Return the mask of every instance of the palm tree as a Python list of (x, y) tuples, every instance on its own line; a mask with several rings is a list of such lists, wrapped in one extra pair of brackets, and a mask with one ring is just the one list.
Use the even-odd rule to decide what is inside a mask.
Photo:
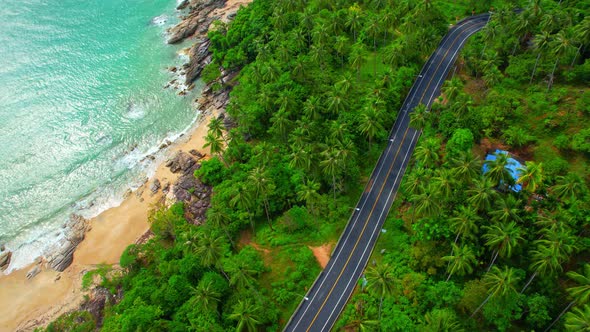
[(478, 156), (474, 155), (470, 150), (466, 152), (462, 152), (455, 158), (451, 159), (452, 171), (454, 174), (456, 179), (460, 181), (463, 180), (467, 182), (467, 183), (471, 183), (474, 178), (480, 176), (481, 172), (481, 161)]
[(574, 271), (568, 271), (566, 274), (569, 278), (576, 282), (579, 286), (570, 287), (566, 289), (567, 291), (573, 299), (558, 316), (546, 329), (545, 331), (547, 331), (556, 323), (560, 320), (564, 313), (565, 313), (575, 304), (580, 305), (584, 305), (590, 301), (590, 264), (585, 264), (583, 268), (584, 270), (584, 274), (581, 274)]
[(348, 37), (344, 36), (338, 35), (334, 44), (334, 48), (339, 57), (340, 61), (340, 66), (343, 67), (344, 65), (344, 57), (348, 52), (350, 45), (350, 41)]
[(379, 57), (376, 55), (377, 49), (376, 40), (382, 29), (382, 23), (379, 16), (375, 15), (371, 15), (369, 18), (369, 22), (366, 26), (366, 31), (369, 36), (373, 39), (373, 44), (374, 60), (373, 67), (374, 71), (373, 75), (376, 76), (377, 61)]
[(557, 183), (551, 188), (551, 192), (561, 199), (567, 202), (572, 202), (582, 197), (587, 192), (587, 188), (582, 178), (574, 173), (569, 173), (565, 176), (557, 176)]
[(525, 167), (519, 167), (518, 170), (520, 172), (520, 176), (517, 180), (516, 183), (522, 184), (524, 188), (528, 191), (532, 193), (536, 192), (539, 187), (542, 186), (544, 180), (543, 167), (543, 163), (536, 163), (532, 161), (525, 161)]
[(207, 266), (214, 266), (220, 270), (229, 281), (229, 279), (221, 267), (221, 260), (228, 252), (227, 244), (222, 237), (217, 234), (210, 228), (206, 228), (201, 232), (199, 232), (195, 249), (194, 250), (195, 254), (200, 257), (202, 265)]
[(312, 155), (308, 148), (299, 147), (301, 148), (293, 148), (293, 152), (289, 155), (291, 159), (289, 163), (291, 167), (298, 168), (304, 171), (308, 171), (311, 169)]
[(453, 195), (454, 182), (453, 178), (450, 174), (450, 170), (443, 168), (439, 168), (435, 170), (435, 175), (432, 179), (434, 187), (435, 187), (437, 192), (440, 193), (441, 197), (444, 201), (448, 201)]
[(425, 318), (426, 324), (422, 327), (421, 331), (428, 332), (463, 332), (464, 330), (458, 320), (454, 312), (450, 309), (435, 309), (425, 314)]
[(539, 34), (538, 34), (534, 37), (533, 44), (534, 49), (537, 54), (537, 56), (533, 70), (531, 76), (530, 83), (532, 84), (537, 67), (540, 59), (542, 55), (546, 50), (548, 47), (551, 40), (551, 37), (549, 33), (545, 31), (543, 31)]
[(521, 201), (512, 195), (508, 195), (503, 198), (496, 200), (495, 209), (489, 213), (493, 221), (501, 223), (512, 221), (522, 222), (522, 220), (518, 213), (523, 210), (520, 207)]
[(433, 137), (429, 137), (420, 143), (415, 149), (414, 156), (417, 162), (422, 165), (429, 168), (436, 165), (440, 159), (439, 156), (440, 142), (437, 138)]
[(454, 78), (444, 82), (443, 89), (442, 89), (444, 94), (448, 101), (452, 101), (461, 93), (463, 88), (463, 84), (460, 79), (456, 78)]
[(488, 296), (472, 314), (470, 318), (474, 316), (492, 297), (499, 296), (505, 296), (511, 293), (516, 293), (516, 284), (520, 279), (515, 273), (514, 269), (510, 267), (505, 266), (502, 270), (496, 266), (494, 266), (491, 272), (486, 273), (483, 279), (484, 284), (488, 287)]
[(256, 190), (256, 198), (262, 198), (264, 208), (269, 226), (272, 231), (273, 229), (272, 224), (270, 218), (270, 207), (268, 199), (268, 195), (272, 194), (275, 188), (275, 186), (272, 180), (264, 169), (260, 167), (256, 167), (249, 172), (248, 180), (252, 183), (252, 187)]
[(333, 147), (328, 147), (323, 151), (321, 153), (322, 160), (320, 162), (320, 166), (325, 174), (331, 177), (332, 181), (334, 201), (336, 200), (336, 177), (340, 172), (343, 166), (343, 161), (340, 157), (340, 152), (337, 148)]
[(315, 96), (310, 96), (303, 104), (303, 110), (305, 115), (311, 120), (317, 120), (321, 118), (321, 101), (319, 97)]
[(263, 324), (260, 317), (262, 309), (257, 304), (253, 303), (248, 299), (243, 300), (239, 299), (237, 304), (233, 308), (233, 312), (229, 315), (229, 319), (234, 320), (238, 322), (236, 329), (237, 332), (245, 331), (252, 332), (257, 332), (257, 326)]
[(555, 271), (562, 270), (561, 263), (564, 257), (557, 256), (550, 246), (542, 243), (539, 243), (536, 248), (537, 249), (531, 251), (530, 256), (532, 258), (532, 262), (530, 266), (531, 270), (535, 272), (533, 274), (529, 279), (522, 289), (520, 293), (522, 294), (528, 287), (538, 274), (547, 275), (553, 275)]
[(373, 139), (383, 133), (385, 130), (382, 125), (380, 120), (381, 116), (378, 111), (373, 107), (366, 107), (360, 117), (359, 129), (364, 136), (368, 139), (369, 143), (369, 152), (371, 149), (371, 144)]
[(348, 72), (344, 73), (335, 84), (336, 89), (342, 94), (345, 95), (347, 94), (353, 89), (354, 85), (354, 81), (352, 75)]
[(577, 42), (579, 42), (579, 45), (572, 61), (570, 67), (573, 67), (576, 61), (577, 57), (584, 46), (590, 44), (590, 17), (586, 16), (578, 25), (574, 27), (573, 31), (574, 35), (573, 39)]
[(207, 216), (207, 220), (214, 228), (222, 228), (233, 248), (234, 243), (228, 229), (228, 225), (230, 221), (229, 216), (220, 208), (215, 206), (208, 209), (206, 213)]
[(238, 290), (243, 290), (253, 285), (256, 280), (255, 278), (258, 272), (250, 267), (248, 261), (239, 259), (234, 259), (226, 261), (225, 268), (230, 277), (229, 282), (230, 286), (234, 286)]
[(216, 291), (212, 280), (209, 280), (207, 283), (201, 282), (196, 288), (192, 287), (191, 288), (193, 295), (192, 299), (190, 300), (192, 304), (200, 307), (207, 311), (214, 311), (217, 309), (217, 305), (220, 301), (222, 295), (217, 291)]
[(467, 274), (473, 273), (473, 267), (472, 265), (476, 264), (476, 258), (474, 253), (472, 249), (468, 246), (464, 245), (460, 247), (452, 243), (452, 254), (448, 256), (444, 256), (442, 259), (445, 261), (451, 262), (447, 268), (447, 271), (449, 274), (446, 281), (449, 281), (452, 275), (456, 274), (460, 276)]
[(221, 153), (223, 150), (223, 142), (221, 138), (217, 136), (216, 136), (211, 132), (209, 132), (205, 137), (205, 143), (202, 148), (206, 148), (209, 147), (210, 149), (210, 153), (213, 154), (217, 154), (224, 163), (225, 163), (225, 161), (222, 156)]
[(481, 221), (481, 217), (479, 217), (476, 210), (472, 207), (461, 205), (455, 212), (455, 217), (450, 218), (451, 227), (456, 235), (454, 242), (455, 246), (461, 236), (469, 238), (474, 238), (478, 231), (478, 227), (477, 223)]
[(319, 201), (320, 197), (318, 191), (320, 188), (320, 184), (310, 180), (309, 180), (304, 184), (302, 185), (297, 193), (298, 199), (301, 201), (305, 201), (307, 207), (313, 216), (316, 214), (315, 203)]
[(566, 275), (575, 282), (580, 286), (576, 286), (568, 288), (567, 291), (574, 299), (576, 303), (580, 305), (585, 304), (590, 302), (590, 264), (585, 264), (583, 268), (584, 273), (582, 274), (572, 271), (567, 272)]
[(402, 180), (402, 186), (403, 190), (406, 194), (410, 196), (417, 195), (422, 193), (424, 188), (423, 183), (424, 183), (425, 169), (421, 167), (416, 167), (408, 174), (406, 174)]
[(250, 220), (251, 227), (254, 232), (254, 223), (252, 218), (252, 214), (250, 210), (254, 207), (254, 203), (253, 194), (250, 187), (245, 184), (243, 184), (234, 190), (232, 197), (230, 200), (230, 206), (233, 208), (237, 208), (243, 211), (246, 211)]
[(521, 235), (521, 230), (514, 221), (509, 222), (505, 222), (498, 225), (495, 225), (484, 227), (487, 231), (483, 237), (486, 241), (487, 246), (494, 249), (493, 257), (490, 265), (487, 271), (490, 271), (498, 256), (509, 258), (511, 257), (514, 249), (524, 239)]
[(565, 327), (567, 331), (590, 331), (590, 305), (584, 305), (583, 308), (575, 308), (570, 312), (566, 315), (566, 320)]
[(487, 178), (491, 179), (494, 184), (506, 188), (514, 181), (507, 167), (509, 163), (509, 157), (507, 153), (494, 153), (495, 159), (491, 160), (488, 160), (484, 163), (488, 169), (485, 174)]
[(413, 196), (412, 195), (411, 199), (414, 203), (414, 209), (415, 213), (422, 217), (430, 217), (435, 216), (441, 211), (441, 207), (438, 200), (439, 194), (434, 185), (430, 184), (427, 189), (421, 191), (421, 193)]
[(292, 121), (290, 120), (286, 111), (282, 108), (273, 114), (270, 120), (272, 124), (271, 129), (278, 134), (283, 141), (287, 141), (288, 134), (292, 125)]
[(410, 114), (410, 126), (418, 130), (420, 130), (426, 126), (428, 115), (428, 110), (425, 104), (420, 103), (420, 104), (416, 106)]
[(214, 136), (222, 138), (227, 145), (227, 142), (223, 134), (225, 127), (222, 119), (218, 117), (216, 117), (211, 119), (208, 125), (208, 133), (212, 133)]
[(359, 83), (361, 79), (360, 74), (360, 70), (365, 61), (367, 57), (367, 51), (363, 43), (354, 43), (352, 47), (349, 57), (349, 65), (357, 71), (357, 80)]
[(345, 111), (347, 107), (347, 103), (346, 98), (343, 94), (339, 89), (333, 88), (328, 94), (326, 98), (327, 106), (328, 111), (335, 115), (338, 115)]
[(348, 11), (347, 19), (345, 23), (347, 27), (351, 29), (353, 33), (354, 43), (356, 43), (357, 39), (357, 35), (356, 33), (358, 29), (362, 26), (362, 17), (361, 8), (356, 4), (355, 4), (349, 8)]
[(379, 315), (379, 321), (381, 318), (381, 311), (382, 307), (383, 299), (386, 295), (391, 296), (395, 290), (394, 286), (396, 282), (393, 272), (391, 268), (388, 264), (384, 263), (385, 264), (379, 264), (373, 267), (369, 267), (366, 271), (367, 288), (368, 290), (377, 294), (380, 296)]
[(561, 58), (571, 53), (575, 48), (572, 39), (566, 35), (566, 32), (562, 30), (556, 34), (555, 38), (551, 44), (553, 52), (556, 56), (556, 60), (549, 80), (548, 86), (548, 90), (550, 90), (552, 86), (554, 78), (554, 74), (560, 59)]
[(474, 187), (466, 191), (469, 197), (468, 196), (467, 202), (480, 211), (489, 210), (491, 205), (491, 203), (498, 193), (493, 189), (494, 185), (489, 178), (482, 178), (474, 183)]

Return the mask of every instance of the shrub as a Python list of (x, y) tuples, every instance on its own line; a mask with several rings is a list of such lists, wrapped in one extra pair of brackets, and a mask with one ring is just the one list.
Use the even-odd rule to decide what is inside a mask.
[(208, 185), (214, 186), (219, 184), (225, 179), (226, 169), (221, 161), (217, 158), (212, 158), (201, 163), (200, 168), (194, 172), (194, 176), (200, 179), (204, 183)]

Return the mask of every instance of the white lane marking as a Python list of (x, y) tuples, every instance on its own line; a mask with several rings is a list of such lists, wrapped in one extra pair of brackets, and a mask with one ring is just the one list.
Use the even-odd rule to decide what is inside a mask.
[[(462, 50), (464, 44), (470, 36), (480, 31), (485, 25), (484, 23), (484, 25), (479, 27), (474, 27), (477, 29), (473, 31), (468, 31), (468, 33), (464, 39), (463, 39), (459, 45), (459, 47), (453, 54), (451, 58), (452, 60), (456, 56), (458, 52)], [(440, 78), (439, 78), (435, 87), (441, 84), (441, 80), (446, 79), (446, 74), (445, 77), (444, 78), (442, 74)], [(445, 73), (448, 69), (455, 61), (449, 61), (449, 62), (446, 66), (444, 71)], [(435, 89), (431, 95), (428, 101), (427, 106), (430, 105), (431, 102), (434, 97), (434, 93)]]
[[(334, 258), (334, 262), (336, 262), (342, 252), (342, 248), (348, 240), (355, 226), (359, 219), (361, 214), (359, 212), (354, 220), (349, 232), (346, 237), (342, 245)], [(311, 301), (306, 301), (306, 307), (303, 312), (300, 316), (296, 324), (293, 328), (294, 331), (300, 323), (303, 318), (308, 310), (312, 305), (316, 298), (315, 296), (311, 296), (311, 294), (307, 294), (311, 299)], [(316, 289), (316, 293), (321, 289), (326, 280), (329, 280), (328, 275), (331, 273), (333, 268), (336, 264), (332, 263), (330, 266), (329, 270), (324, 273), (324, 277), (321, 283)], [(421, 80), (415, 90), (413, 85), (412, 87), (412, 91), (406, 98), (402, 106), (406, 104), (407, 100), (411, 95), (413, 99), (416, 93), (424, 80)], [(372, 182), (370, 189), (364, 200), (360, 209), (364, 209), (365, 206), (370, 195), (368, 194), (372, 191), (376, 181)], [(386, 162), (383, 162), (378, 171), (375, 177), (376, 180), (381, 173)], [(435, 61), (431, 61), (425, 69), (423, 68), (422, 72), (427, 72)], [(455, 29), (448, 35), (450, 40), (451, 35), (458, 31), (460, 35), (462, 33), (461, 29)], [(397, 136), (398, 133), (401, 126), (398, 126), (395, 131), (393, 137)], [(390, 143), (387, 149), (387, 154), (389, 154), (390, 149), (394, 146)], [(438, 47), (433, 56), (439, 51)], [(369, 177), (373, 179), (373, 176)]]
[[(341, 301), (343, 296), (347, 293), (353, 278), (350, 278), (345, 287), (344, 291), (342, 292), (321, 330), (323, 331), (333, 315), (335, 310), (339, 305)], [(365, 247), (362, 254), (360, 259), (357, 263), (352, 275), (355, 275), (361, 263), (364, 259), (367, 249), (369, 248), (379, 223), (377, 223), (374, 228), (369, 241), (365, 243)], [(472, 32), (470, 30), (468, 33), (459, 44), (458, 48), (453, 54), (452, 59), (461, 50), (464, 43), (471, 35), (479, 31), (481, 27)], [(379, 220), (382, 218), (383, 214), (386, 210), (387, 204), (392, 193), (393, 193), (393, 189), (389, 194), (384, 206), (378, 219)], [(393, 183), (392, 188), (394, 187), (397, 182), (400, 175), (404, 176), (401, 173), (403, 167), (400, 167)], [(410, 148), (406, 153), (402, 162), (402, 166), (404, 164), (410, 151)], [(413, 135), (410, 146), (414, 144), (414, 139), (416, 135), (417, 131)], [(434, 96), (434, 90), (429, 99), (429, 103)], [(436, 84), (439, 85), (440, 83), (440, 78)], [(394, 197), (394, 201), (397, 194), (397, 190)], [(445, 70), (447, 70), (448, 64)]]
[[(308, 296), (312, 299), (306, 302), (306, 306), (303, 312), (300, 316), (292, 330), (295, 330), (300, 323), (303, 318), (308, 310), (313, 304), (316, 297), (311, 295), (309, 292)], [(416, 94), (422, 84), (423, 79), (419, 82), (415, 82), (418, 84), (414, 90), (414, 85), (413, 85), (410, 92), (406, 97), (402, 106), (406, 105), (407, 101), (411, 95), (412, 101)], [(324, 277), (320, 284), (316, 289), (318, 290), (322, 288), (323, 285), (328, 278), (328, 275), (331, 273), (335, 263), (331, 263), (328, 270), (324, 273)], [(342, 246), (339, 249), (334, 258), (334, 262), (337, 261), (344, 245), (348, 240), (352, 232), (350, 231), (348, 232)], [(369, 194), (372, 190), (377, 181), (373, 181), (367, 194), (362, 204), (361, 211), (365, 206), (369, 197)], [(377, 171), (375, 179), (377, 179), (381, 173), (386, 162), (383, 162)], [(355, 226), (360, 217), (361, 213), (359, 213), (354, 219), (352, 226), (350, 228), (351, 231)], [(435, 61), (430, 61), (427, 67), (423, 68), (421, 72), (427, 72)], [(396, 128), (391, 141), (392, 142), (399, 132), (401, 125)], [(390, 144), (387, 148), (387, 153), (388, 155), (394, 144)], [(397, 119), (401, 117), (403, 123), (403, 114), (399, 114), (394, 125), (394, 129), (397, 123)], [(449, 35), (449, 39), (456, 31), (460, 31), (460, 29), (455, 29)], [(439, 48), (436, 49), (435, 54), (439, 51)], [(374, 177), (371, 175), (370, 179)], [(382, 154), (384, 157), (386, 154)]]
[[(359, 267), (360, 267), (368, 248), (372, 246), (370, 244), (378, 228), (379, 223), (376, 223), (369, 239), (370, 240), (365, 243), (365, 247), (361, 255), (361, 257), (352, 273), (352, 276), (356, 274)], [(335, 310), (339, 305), (341, 301), (343, 296), (347, 293), (353, 278), (349, 278), (344, 290), (341, 294), (329, 315), (325, 323), (322, 327), (321, 331), (323, 331), (333, 315)], [(387, 209), (387, 203), (391, 196), (394, 191), (393, 189), (400, 177), (400, 174), (403, 178), (402, 168), (404, 167), (400, 167), (392, 185), (392, 189), (389, 193), (386, 200), (378, 219), (376, 220), (380, 220)], [(401, 165), (404, 164), (408, 156), (413, 149), (408, 149), (405, 154)], [(415, 131), (410, 142), (410, 147), (414, 144), (414, 140), (418, 131)]]

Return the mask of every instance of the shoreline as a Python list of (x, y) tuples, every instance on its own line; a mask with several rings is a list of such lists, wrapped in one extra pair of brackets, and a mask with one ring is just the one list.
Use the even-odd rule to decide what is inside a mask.
[[(164, 161), (158, 165), (153, 176), (139, 188), (125, 198), (119, 206), (109, 208), (88, 221), (90, 226), (84, 238), (75, 249), (72, 264), (62, 272), (58, 272), (46, 266), (45, 262), (33, 263), (24, 268), (16, 270), (0, 278), (0, 331), (30, 330), (47, 323), (64, 313), (78, 308), (83, 301), (86, 291), (81, 289), (82, 276), (88, 271), (93, 269), (99, 264), (107, 264), (118, 265), (121, 254), (127, 246), (136, 242), (149, 230), (148, 215), (151, 208), (167, 197), (160, 190), (155, 195), (148, 189), (155, 180), (174, 183), (183, 173), (172, 173)], [(169, 153), (175, 154), (180, 151), (187, 152), (194, 149), (208, 155), (208, 149), (202, 148), (207, 130), (206, 124), (214, 116), (218, 115), (219, 109), (211, 112), (202, 112), (192, 128), (169, 147)], [(38, 274), (29, 280), (25, 275), (36, 266), (40, 266)]]
[[(150, 178), (138, 188), (127, 192), (119, 205), (105, 210), (87, 221), (81, 241), (74, 245), (72, 263), (60, 272), (49, 267), (49, 262), (43, 259), (37, 259), (34, 263), (5, 275), (0, 273), (0, 331), (29, 331), (48, 324), (64, 313), (79, 309), (92, 290), (82, 290), (82, 277), (87, 271), (95, 269), (99, 264), (107, 264), (117, 267), (122, 253), (129, 245), (145, 239), (149, 231), (148, 214), (155, 205), (175, 200), (173, 190), (162, 192), (169, 184), (171, 189), (184, 174), (172, 172), (166, 163), (181, 152), (188, 153), (193, 149), (205, 156), (209, 155), (209, 149), (203, 148), (209, 120), (224, 113), (228, 98), (229, 89), (224, 89), (219, 93), (213, 92), (210, 86), (205, 86), (194, 101), (194, 111), (198, 112), (197, 119), (188, 130), (169, 145), (163, 153), (169, 158), (162, 158)], [(219, 7), (205, 13), (226, 21), (243, 5), (247, 5), (253, 0), (227, 0)], [(199, 40), (199, 33), (187, 37), (196, 38), (190, 50), (197, 49), (209, 40)], [(208, 62), (191, 56), (189, 65), (205, 66)], [(221, 82), (226, 83), (233, 79), (233, 72), (223, 72)], [(182, 18), (175, 28), (186, 23), (192, 16)], [(153, 194), (154, 182), (159, 182)], [(192, 6), (194, 1), (187, 1)], [(184, 12), (176, 12), (180, 15)], [(178, 94), (182, 96), (187, 93)]]

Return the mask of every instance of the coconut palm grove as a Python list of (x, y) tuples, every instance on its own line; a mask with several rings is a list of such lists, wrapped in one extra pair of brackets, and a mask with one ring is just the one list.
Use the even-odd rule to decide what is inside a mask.
[[(204, 225), (186, 223), (183, 204), (154, 208), (149, 219), (154, 236), (144, 244), (130, 245), (120, 258), (120, 267), (103, 265), (85, 275), (85, 288), (94, 280), (114, 297), (98, 318), (83, 310), (65, 314), (45, 328), (49, 331), (281, 331), (321, 270), (311, 248), (325, 245), (333, 249), (353, 210), (382, 151), (401, 104), (425, 62), (453, 23), (471, 15), (491, 12), (487, 26), (468, 40), (431, 110), (419, 105), (411, 115), (411, 125), (423, 132), (366, 270), (333, 330), (344, 331), (590, 331), (590, 207), (588, 185), (590, 175), (590, 2), (586, 0), (453, 0), (254, 0), (229, 23), (216, 23), (208, 34), (214, 56), (201, 77), (215, 89), (233, 89), (227, 111), (234, 124), (227, 128), (219, 118), (211, 121), (206, 139), (212, 155), (194, 175), (214, 190)], [(239, 70), (239, 75), (228, 83), (220, 80), (222, 70)], [(510, 159), (519, 161), (517, 172), (510, 172)]]

